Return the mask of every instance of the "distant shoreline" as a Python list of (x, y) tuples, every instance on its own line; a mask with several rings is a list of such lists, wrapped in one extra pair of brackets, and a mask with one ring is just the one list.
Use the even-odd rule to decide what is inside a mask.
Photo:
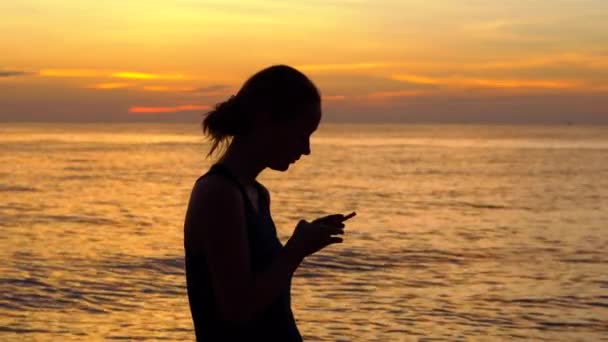
[[(398, 125), (421, 126), (437, 125), (454, 126), (552, 126), (563, 127), (567, 126), (578, 127), (603, 126), (608, 126), (608, 122), (492, 122), (476, 121), (464, 122), (448, 121), (444, 122), (424, 121), (401, 122), (397, 121), (379, 121), (375, 122), (371, 121), (368, 122), (364, 121), (329, 121), (321, 123), (324, 125), (350, 125), (387, 126)], [(108, 124), (131, 125), (196, 125), (200, 124), (199, 122), (181, 121), (0, 121), (0, 124), (15, 125), (85, 125)]]

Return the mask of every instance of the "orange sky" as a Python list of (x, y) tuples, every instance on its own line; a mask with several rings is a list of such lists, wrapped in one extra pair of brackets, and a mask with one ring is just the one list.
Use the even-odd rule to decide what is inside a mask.
[(534, 122), (608, 122), (608, 0), (455, 1), (443, 0), (320, 0), (291, 2), (274, 0), (255, 1), (151, 0), (109, 0), (94, 2), (72, 0), (0, 1), (0, 121), (79, 121), (198, 120), (202, 112), (238, 90), (245, 78), (261, 68), (274, 64), (287, 64), (300, 68), (317, 83), (323, 94), (325, 119), (331, 121)]

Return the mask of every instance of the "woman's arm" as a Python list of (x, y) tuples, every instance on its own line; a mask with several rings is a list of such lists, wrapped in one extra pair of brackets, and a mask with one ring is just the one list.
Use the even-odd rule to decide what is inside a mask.
[(269, 267), (263, 273), (253, 274), (250, 266), (248, 241), (242, 195), (230, 182), (222, 177), (211, 175), (196, 183), (191, 196), (187, 217), (190, 221), (185, 232), (186, 244), (193, 253), (205, 253), (210, 270), (213, 286), (221, 313), (225, 319), (235, 322), (246, 322), (273, 303), (287, 285), (290, 277), (300, 264), (303, 256), (285, 246)]

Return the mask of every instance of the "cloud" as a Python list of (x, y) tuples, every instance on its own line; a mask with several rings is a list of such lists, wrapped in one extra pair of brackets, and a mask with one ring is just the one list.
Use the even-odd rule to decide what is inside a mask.
[(401, 74), (397, 75), (393, 75), (391, 78), (395, 80), (407, 82), (409, 83), (420, 84), (438, 85), (444, 83), (444, 81), (440, 80), (442, 79), (425, 76), (416, 75), (408, 74)]
[(198, 88), (196, 91), (205, 92), (210, 92), (226, 90), (230, 88), (231, 88), (231, 86), (226, 84), (213, 84), (215, 85), (210, 85), (203, 87)]
[(195, 90), (197, 88), (185, 86), (173, 86), (151, 85), (147, 85), (149, 86), (144, 86), (141, 88), (145, 91), (156, 92), (191, 92)]
[(226, 84), (215, 84), (193, 89), (191, 92), (203, 96), (225, 96), (229, 94), (233, 87), (233, 86)]
[(133, 84), (120, 82), (109, 82), (107, 83), (99, 83), (86, 86), (84, 88), (93, 89), (112, 89), (132, 87), (133, 89), (142, 90), (146, 92), (173, 93), (184, 93), (193, 92), (197, 90), (195, 87), (187, 86), (174, 86), (154, 85), (134, 86)]
[(29, 75), (32, 73), (23, 71), (15, 70), (0, 70), (0, 77), (7, 77), (24, 76)]
[(130, 86), (130, 84), (126, 83), (97, 83), (99, 84), (95, 84), (87, 86), (84, 88), (95, 89), (103, 89), (101, 90), (110, 89), (125, 88)]
[(467, 85), (494, 88), (532, 88), (555, 89), (577, 88), (581, 85), (578, 81), (558, 80), (511, 80), (489, 79), (462, 79), (462, 85)]
[(391, 98), (410, 97), (414, 97), (424, 95), (428, 95), (430, 92), (426, 90), (397, 90), (399, 91), (394, 91), (374, 92), (367, 95), (368, 99), (380, 99)]
[(607, 93), (608, 93), (608, 86), (600, 86), (594, 89), (593, 90), (594, 92)]
[(310, 72), (333, 71), (346, 71), (363, 70), (374, 69), (384, 67), (388, 65), (385, 63), (343, 63), (339, 64), (315, 64), (299, 65), (295, 67), (295, 68), (305, 72)]
[(130, 114), (150, 114), (169, 113), (173, 113), (186, 111), (209, 110), (211, 109), (211, 106), (206, 105), (186, 104), (188, 105), (166, 106), (132, 106), (128, 109)]
[(400, 70), (406, 69), (413, 70), (427, 70), (431, 71), (442, 70), (486, 70), (519, 69), (534, 68), (546, 66), (583, 66), (591, 68), (605, 69), (608, 68), (608, 50), (601, 50), (593, 54), (576, 52), (575, 51), (544, 55), (528, 56), (521, 58), (493, 60), (470, 62), (457, 62), (409, 60), (391, 61), (368, 63), (349, 63), (300, 65), (295, 67), (303, 71), (348, 71), (381, 69)]
[(189, 86), (178, 86), (156, 85), (145, 85), (140, 88), (143, 90), (149, 92), (176, 93), (184, 95), (201, 96), (226, 96), (230, 93), (232, 86), (219, 84), (201, 87)]
[(44, 69), (39, 71), (39, 76), (52, 77), (100, 77), (107, 76), (107, 73), (102, 71), (97, 70), (83, 69)]
[(503, 19), (495, 19), (495, 20), (476, 22), (466, 24), (462, 29), (466, 35), (471, 36), (475, 36), (483, 38), (498, 38), (517, 37), (512, 33), (512, 29), (517, 23), (512, 21), (508, 21)]
[(364, 75), (352, 75), (348, 74), (336, 75), (321, 75), (313, 76), (313, 81), (317, 84), (324, 94), (342, 95), (351, 98), (355, 98), (366, 95), (371, 92), (385, 92), (409, 90), (424, 90), (436, 88), (438, 86), (426, 84), (410, 83), (385, 77), (370, 76)]
[(120, 72), (114, 72), (109, 76), (116, 78), (129, 79), (152, 80), (181, 80), (186, 79), (186, 76), (182, 74), (160, 74), (146, 73), (126, 71), (122, 71)]
[(551, 66), (567, 66), (572, 67), (581, 66), (591, 68), (603, 69), (608, 68), (608, 61), (605, 57), (598, 55), (575, 53), (563, 53), (553, 55), (541, 56), (523, 59), (502, 61), (496, 61), (483, 63), (463, 65), (465, 69), (520, 69), (535, 68)]
[(581, 82), (568, 80), (540, 80), (518, 79), (489, 79), (462, 77), (432, 77), (419, 75), (405, 74), (392, 75), (392, 79), (405, 82), (429, 85), (439, 85), (458, 88), (467, 87), (492, 88), (530, 88), (553, 89), (561, 89), (578, 88), (582, 86)]
[(147, 73), (131, 71), (112, 71), (88, 69), (44, 69), (39, 71), (39, 76), (52, 77), (80, 77), (84, 78), (91, 77), (104, 77), (122, 79), (147, 80), (180, 80), (189, 79), (188, 75), (180, 74)]
[(322, 98), (323, 101), (340, 101), (345, 100), (348, 98), (344, 95), (326, 95), (322, 96)]

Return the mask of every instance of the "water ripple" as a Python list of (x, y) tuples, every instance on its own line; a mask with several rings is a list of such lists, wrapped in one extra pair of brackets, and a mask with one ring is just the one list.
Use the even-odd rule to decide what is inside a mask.
[(0, 192), (36, 192), (40, 191), (39, 189), (32, 187), (27, 186), (9, 185), (0, 184)]

